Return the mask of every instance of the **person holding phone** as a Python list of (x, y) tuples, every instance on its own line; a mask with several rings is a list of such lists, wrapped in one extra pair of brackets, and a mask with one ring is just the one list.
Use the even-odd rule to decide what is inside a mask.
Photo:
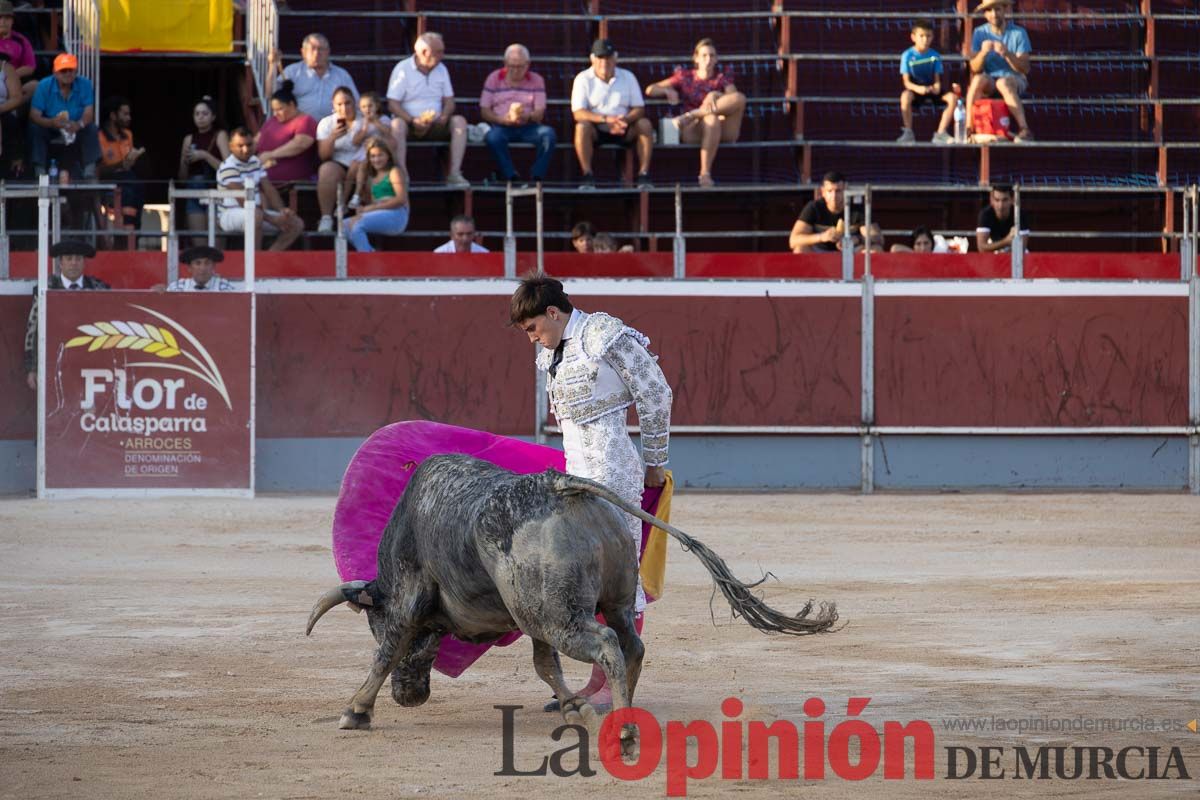
[[(317, 175), (317, 193), (321, 216), (317, 233), (332, 233), (334, 229), (333, 214), (337, 205), (338, 187), (343, 184), (360, 145), (355, 143), (355, 133), (363, 129), (364, 121), (357, 114), (357, 99), (350, 88), (343, 86), (335, 90), (332, 103), (333, 113), (323, 118), (317, 126), (316, 132), (318, 156), (321, 162)], [(343, 201), (349, 201), (349, 196), (344, 196)]]
[[(183, 137), (177, 178), (187, 189), (200, 190), (214, 188), (216, 180), (216, 171), (229, 155), (229, 139), (227, 131), (219, 124), (214, 99), (207, 95), (202, 97), (194, 104), (192, 114), (194, 130)], [(205, 206), (196, 198), (189, 198), (185, 204), (189, 231), (204, 231), (207, 227), (207, 214)]]

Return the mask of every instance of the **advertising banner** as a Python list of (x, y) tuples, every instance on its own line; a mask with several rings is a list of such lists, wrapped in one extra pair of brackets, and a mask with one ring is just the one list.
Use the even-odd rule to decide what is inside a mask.
[(45, 492), (74, 494), (127, 490), (150, 494), (189, 493), (252, 494), (252, 296), (245, 293), (49, 292), (46, 304), (46, 339)]

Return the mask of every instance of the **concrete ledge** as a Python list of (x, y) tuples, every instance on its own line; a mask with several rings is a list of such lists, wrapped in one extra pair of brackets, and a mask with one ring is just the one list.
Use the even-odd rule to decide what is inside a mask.
[[(1107, 490), (1184, 491), (1188, 480), (1188, 442), (1185, 436), (1010, 436), (892, 435), (874, 438), (875, 485), (878, 490)], [(717, 435), (709, 436), (676, 435), (672, 439), (672, 467), (681, 488), (725, 490), (860, 490), (860, 438), (852, 435), (802, 436)], [(257, 450), (257, 489), (262, 492), (337, 492), (347, 464), (362, 442), (363, 438), (259, 439)], [(30, 493), (36, 486), (36, 455), (33, 441), (0, 441), (0, 494)], [(557, 437), (547, 444), (562, 447)]]

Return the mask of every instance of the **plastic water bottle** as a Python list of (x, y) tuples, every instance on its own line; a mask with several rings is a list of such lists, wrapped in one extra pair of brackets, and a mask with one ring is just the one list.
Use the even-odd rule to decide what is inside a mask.
[(957, 99), (953, 114), (954, 126), (954, 137), (956, 142), (961, 143), (966, 143), (966, 118), (965, 103), (961, 97)]
[(52, 184), (58, 182), (59, 172), (57, 163), (55, 159), (52, 159), (49, 164), (48, 173), (49, 180)]

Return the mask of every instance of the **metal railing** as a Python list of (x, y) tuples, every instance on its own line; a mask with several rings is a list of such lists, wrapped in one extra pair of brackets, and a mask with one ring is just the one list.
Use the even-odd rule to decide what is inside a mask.
[[(179, 232), (176, 222), (176, 200), (196, 199), (205, 206), (207, 214), (206, 241), (209, 246), (216, 246), (217, 224), (217, 208), (224, 199), (244, 200), (244, 218), (243, 243), (247, 280), (251, 282), (254, 271), (254, 255), (257, 243), (256, 212), (258, 205), (257, 193), (254, 186), (248, 186), (243, 189), (176, 189), (173, 181), (169, 187), (169, 199), (168, 228), (165, 234), (168, 240), (167, 257), (167, 284), (178, 279), (179, 265)], [(184, 234), (195, 238), (198, 232), (188, 232)]]
[(77, 57), (79, 63), (78, 74), (91, 82), (95, 91), (95, 99), (97, 106), (102, 95), (100, 80), (100, 14), (97, 0), (65, 0), (63, 4), (64, 19), (63, 21), (65, 50)]
[[(913, 11), (889, 12), (866, 10), (815, 11), (811, 10), (741, 11), (703, 11), (632, 13), (554, 13), (550, 12), (508, 13), (429, 8), (414, 11), (349, 10), (337, 12), (339, 17), (375, 19), (441, 19), (512, 20), (550, 22), (580, 22), (598, 24), (603, 22), (680, 21), (774, 20), (779, 18), (868, 20), (885, 19), (908, 22), (918, 13)], [(1038, 20), (1084, 22), (1142, 21), (1146, 16), (1139, 12), (1080, 12), (1064, 13), (1042, 12), (1014, 12), (1007, 17), (1014, 20)], [(955, 11), (921, 11), (918, 16), (935, 20), (961, 20), (965, 15)], [(304, 17), (320, 17), (331, 13), (326, 9), (297, 9), (289, 7), (282, 12), (287, 16)], [(1188, 21), (1195, 17), (1186, 13), (1154, 13), (1153, 19)], [(983, 16), (967, 15), (981, 21)]]
[(264, 115), (269, 110), (267, 86), (267, 78), (272, 66), (270, 62), (271, 53), (278, 47), (279, 11), (275, 0), (249, 0), (246, 7), (246, 38), (245, 42), (246, 60), (252, 72), (256, 89)]
[[(1029, 238), (1063, 239), (1067, 238), (1126, 239), (1153, 238), (1179, 242), (1181, 271), (1184, 280), (1195, 271), (1194, 262), (1197, 248), (1192, 233), (1197, 212), (1195, 206), (1196, 187), (1065, 187), (1026, 187), (1018, 185), (1014, 187), (1014, 226), (1018, 232), (1011, 248), (1012, 278), (1023, 278), (1025, 257)], [(1184, 199), (1183, 231), (1138, 232), (1134, 231), (1031, 231), (1022, 227), (1022, 194), (1136, 194), (1159, 195), (1164, 192), (1181, 193)], [(673, 275), (677, 280), (686, 278), (687, 239), (779, 238), (785, 241), (790, 231), (684, 230), (684, 196), (708, 196), (713, 189), (684, 188), (677, 183), (674, 188), (658, 187), (651, 192), (659, 197), (669, 191), (674, 201), (674, 231), (635, 231), (616, 234), (641, 238), (672, 238)], [(509, 186), (506, 190), (505, 275), (511, 277), (516, 275), (516, 240), (535, 237), (540, 269), (544, 250), (543, 238), (567, 238), (569, 234), (557, 232), (550, 234), (541, 233), (545, 197), (557, 191), (543, 188), (519, 190)], [(944, 186), (913, 184), (882, 184), (847, 188), (843, 217), (842, 264), (843, 280), (853, 280), (854, 250), (851, 229), (852, 202), (862, 201), (862, 213), (869, 225), (874, 216), (873, 194), (892, 193), (932, 195), (937, 192), (978, 194), (987, 191), (986, 187), (953, 185)], [(526, 196), (535, 197), (539, 232), (517, 231), (514, 226), (513, 199)], [(729, 187), (723, 187), (729, 192), (762, 191), (761, 187)], [(908, 232), (890, 229), (881, 232), (887, 235), (901, 235)], [(971, 234), (975, 231), (946, 231), (953, 235)], [(786, 191), (804, 190), (800, 187), (784, 187)], [(636, 190), (631, 188), (617, 191), (628, 193)]]
[[(1022, 278), (1029, 239), (1050, 241), (1071, 239), (1120, 240), (1158, 239), (1178, 246), (1181, 277), (1193, 274), (1198, 249), (1194, 232), (1196, 224), (1195, 187), (1069, 187), (1015, 186), (1014, 213), (1020, 233), (1011, 252), (1013, 278)], [(1183, 197), (1180, 230), (1139, 231), (1127, 230), (1027, 230), (1021, 225), (1028, 195), (1150, 197)], [(678, 184), (645, 190), (632, 187), (594, 190), (589, 197), (644, 195), (644, 203), (656, 198), (672, 198), (672, 229), (609, 231), (614, 237), (646, 243), (670, 240), (674, 279), (687, 279), (687, 251), (698, 249), (687, 240), (777, 240), (782, 250), (791, 230), (685, 230), (688, 201), (724, 193), (739, 195), (749, 193), (797, 195), (803, 203), (812, 197), (817, 184), (727, 185), (706, 189)], [(62, 234), (92, 238), (115, 235), (167, 238), (168, 266), (173, 275), (178, 268), (179, 237), (204, 238), (214, 247), (219, 233), (217, 220), (221, 199), (244, 196), (240, 190), (179, 189), (172, 180), (168, 185), (167, 223), (165, 231), (145, 230), (63, 229), (61, 209), (69, 192), (112, 192), (116, 186), (107, 182), (50, 186), (51, 236), (56, 241)], [(545, 207), (557, 197), (578, 195), (577, 189), (544, 185), (522, 189), (506, 185), (472, 191), (505, 193), (505, 229), (482, 231), (486, 236), (503, 238), (505, 275), (515, 276), (519, 242), (531, 242), (541, 267), (547, 242), (570, 239), (568, 231), (545, 231)], [(876, 184), (848, 188), (848, 203), (843, 212), (845, 228), (848, 232), (853, 202), (862, 204), (852, 212), (877, 219), (877, 198), (884, 194), (923, 195), (936, 202), (940, 195), (982, 195), (988, 189), (974, 185)], [(8, 216), (12, 201), (38, 198), (38, 190), (26, 184), (0, 184), (0, 280), (9, 276), (8, 264), (13, 236), (31, 236), (35, 231), (11, 229)], [(333, 240), (336, 278), (348, 276), (348, 243), (343, 219), (345, 205), (339, 189), (335, 232), (328, 234), (307, 233), (312, 240)], [(207, 226), (199, 232), (180, 227), (178, 200), (197, 199), (206, 209)], [(536, 225), (524, 229), (516, 226), (518, 200), (533, 199)], [(408, 230), (394, 238), (425, 239), (444, 236), (444, 230)], [(853, 260), (851, 250), (843, 244), (843, 278), (851, 280)], [(909, 229), (879, 226), (885, 238), (908, 237)], [(965, 236), (973, 242), (975, 229), (937, 229), (945, 236)]]

